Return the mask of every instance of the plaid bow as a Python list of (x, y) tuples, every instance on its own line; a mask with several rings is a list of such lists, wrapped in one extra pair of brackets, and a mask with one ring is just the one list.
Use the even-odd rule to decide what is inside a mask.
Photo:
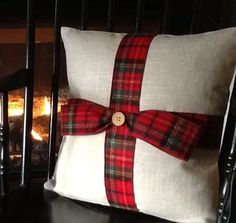
[[(129, 129), (129, 132), (133, 137), (138, 138), (160, 149), (173, 156), (183, 160), (188, 160), (194, 146), (198, 141), (203, 129), (199, 124), (199, 123), (204, 126), (207, 120), (207, 116), (203, 115), (174, 113), (154, 110), (148, 110), (144, 111), (127, 113), (123, 112), (125, 116), (125, 121), (124, 125)], [(63, 135), (88, 135), (100, 133), (112, 127), (113, 125), (112, 120), (112, 116), (116, 111), (90, 101), (83, 99), (69, 99), (67, 104), (62, 106), (61, 113), (61, 126)]]

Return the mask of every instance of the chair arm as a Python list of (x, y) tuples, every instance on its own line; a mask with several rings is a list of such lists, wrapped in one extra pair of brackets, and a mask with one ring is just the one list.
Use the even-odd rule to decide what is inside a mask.
[(27, 69), (21, 69), (16, 72), (9, 75), (6, 75), (0, 78), (0, 92), (5, 92), (22, 88), (28, 85), (29, 75), (29, 70)]

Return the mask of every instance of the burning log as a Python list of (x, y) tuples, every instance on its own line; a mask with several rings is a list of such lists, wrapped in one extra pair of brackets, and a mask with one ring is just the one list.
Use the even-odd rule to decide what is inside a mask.
[[(9, 131), (10, 137), (9, 141), (10, 153), (13, 152), (20, 151), (22, 147), (23, 129), (23, 115), (19, 116), (13, 116), (9, 118)], [(32, 133), (32, 149), (42, 149), (46, 147), (47, 147), (47, 145), (46, 141), (42, 136), (40, 139), (40, 135), (36, 136), (35, 134), (39, 134), (34, 131), (34, 136)], [(38, 129), (44, 128), (43, 124), (46, 123), (48, 123), (48, 117), (46, 116), (41, 116), (41, 117), (37, 119), (41, 119), (40, 120), (37, 126)], [(40, 130), (43, 132), (44, 132), (44, 130)], [(44, 133), (45, 135), (47, 134), (45, 133)], [(41, 126), (40, 124), (41, 122)]]
[[(20, 165), (21, 160), (22, 142), (23, 142), (22, 139), (23, 139), (23, 115), (20, 116), (13, 116), (9, 118), (9, 153), (10, 153), (10, 166), (17, 166)], [(46, 163), (47, 160), (47, 141), (44, 139), (43, 138), (40, 138), (40, 135), (37, 134), (34, 130), (34, 134), (37, 134), (37, 135), (35, 135), (32, 134), (32, 163), (34, 165)], [(42, 116), (40, 119), (44, 121), (42, 121), (40, 123), (46, 123), (48, 121), (48, 116)], [(39, 137), (36, 137), (38, 135)]]

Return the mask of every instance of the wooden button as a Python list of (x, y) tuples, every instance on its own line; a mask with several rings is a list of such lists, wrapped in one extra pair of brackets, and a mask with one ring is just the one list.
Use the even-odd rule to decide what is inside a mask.
[(112, 121), (113, 125), (118, 126), (122, 126), (123, 125), (125, 121), (125, 117), (123, 113), (121, 112), (115, 112), (112, 117)]

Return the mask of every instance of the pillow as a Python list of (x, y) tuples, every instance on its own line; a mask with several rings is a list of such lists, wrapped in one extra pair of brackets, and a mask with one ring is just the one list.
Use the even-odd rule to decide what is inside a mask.
[[(155, 110), (178, 113), (190, 113), (214, 117), (218, 120), (224, 115), (226, 107), (229, 87), (236, 62), (236, 28), (229, 28), (223, 30), (193, 35), (176, 36), (168, 35), (158, 35), (152, 39), (148, 52), (140, 92), (139, 111)], [(132, 181), (133, 185), (133, 199), (135, 200), (136, 210), (152, 215), (180, 223), (194, 223), (215, 222), (218, 197), (218, 169), (217, 165), (219, 146), (205, 143), (198, 143), (195, 147), (193, 153), (188, 162), (175, 158), (143, 140), (137, 138), (135, 142), (135, 151), (133, 163)], [(71, 97), (90, 101), (104, 107), (109, 107), (113, 76), (113, 72), (117, 50), (125, 34), (93, 31), (81, 31), (71, 28), (63, 27), (61, 31), (66, 53), (67, 72)], [(63, 196), (71, 198), (109, 206), (111, 203), (107, 197), (107, 189), (105, 183), (104, 165), (106, 166), (104, 146), (106, 139), (106, 131), (97, 134), (78, 136), (64, 136), (62, 142), (53, 178), (45, 183), (45, 189), (52, 190)], [(211, 127), (205, 133), (207, 139), (211, 133)], [(217, 124), (221, 130), (221, 124)], [(131, 198), (127, 195), (126, 200)], [(218, 141), (215, 137), (213, 141)]]

